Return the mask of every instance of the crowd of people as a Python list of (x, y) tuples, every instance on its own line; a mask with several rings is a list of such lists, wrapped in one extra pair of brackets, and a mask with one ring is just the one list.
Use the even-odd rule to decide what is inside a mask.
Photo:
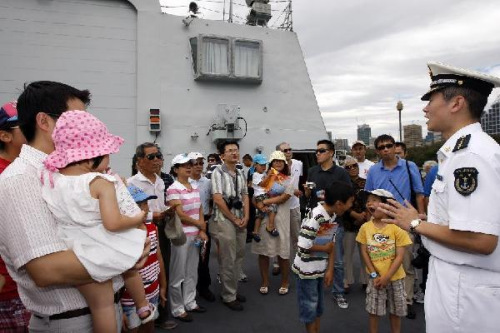
[[(433, 83), (422, 99), (430, 101), (425, 110), (430, 130), (441, 131), (447, 140), (438, 154), (438, 161), (424, 164), (425, 178), (414, 163), (406, 159), (406, 146), (385, 133), (374, 140), (378, 161), (366, 160), (366, 143), (357, 140), (352, 146), (352, 153), (341, 165), (335, 162), (335, 144), (326, 139), (316, 142), (316, 165), (305, 171), (302, 162), (294, 158), (290, 143), (280, 142), (271, 154), (241, 155), (237, 141), (221, 141), (217, 153), (183, 152), (173, 157), (169, 173), (163, 172), (164, 156), (159, 146), (149, 141), (138, 145), (131, 159), (132, 176), (123, 178), (111, 171), (109, 155), (117, 153), (124, 140), (110, 132), (99, 119), (85, 111), (90, 102), (90, 92), (56, 82), (40, 81), (27, 85), (17, 101), (5, 104), (0, 110), (0, 226), (0, 329), (39, 332), (153, 332), (155, 323), (166, 330), (196, 320), (192, 313), (203, 313), (211, 310), (199, 304), (197, 296), (211, 303), (217, 300), (210, 287), (214, 276), (209, 269), (210, 252), (216, 252), (221, 301), (231, 311), (243, 311), (246, 297), (239, 292), (238, 284), (247, 279), (243, 269), (247, 241), (257, 258), (261, 281), (257, 292), (266, 296), (270, 291), (270, 268), (281, 277), (277, 294), (287, 296), (294, 278), (300, 319), (308, 332), (319, 332), (325, 286), (331, 288), (332, 297), (341, 310), (349, 307), (348, 294), (357, 276), (366, 293), (369, 332), (377, 332), (380, 318), (389, 313), (391, 332), (401, 332), (401, 317), (416, 318), (413, 302), (425, 302), (427, 331), (444, 333), (451, 327), (458, 332), (494, 332), (500, 325), (494, 315), (479, 323), (469, 314), (500, 309), (500, 302), (496, 293), (500, 269), (498, 260), (499, 208), (485, 205), (485, 196), (498, 199), (500, 146), (482, 132), (477, 122), (489, 93), (500, 80), (433, 64)], [(354, 257), (358, 252), (362, 262), (359, 274), (354, 273)]]

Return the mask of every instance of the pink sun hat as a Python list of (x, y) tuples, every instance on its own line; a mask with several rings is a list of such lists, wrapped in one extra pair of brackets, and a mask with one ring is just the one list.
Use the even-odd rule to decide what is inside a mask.
[(64, 112), (57, 121), (52, 136), (55, 146), (55, 150), (45, 159), (44, 164), (47, 169), (53, 171), (66, 167), (70, 163), (89, 159), (118, 152), (120, 147), (123, 143), (124, 139), (110, 133), (104, 123), (88, 112), (75, 110)]

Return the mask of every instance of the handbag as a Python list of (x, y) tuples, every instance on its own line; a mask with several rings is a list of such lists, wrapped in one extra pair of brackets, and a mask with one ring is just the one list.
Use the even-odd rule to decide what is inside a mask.
[(165, 224), (164, 232), (167, 238), (171, 241), (172, 245), (176, 246), (180, 246), (186, 243), (187, 238), (183, 230), (181, 221), (177, 213), (174, 213), (173, 216), (166, 216), (164, 220)]

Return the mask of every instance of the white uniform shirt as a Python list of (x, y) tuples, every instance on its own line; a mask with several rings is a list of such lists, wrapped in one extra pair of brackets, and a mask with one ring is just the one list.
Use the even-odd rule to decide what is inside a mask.
[[(498, 187), (500, 183), (500, 146), (489, 136), (483, 132), (479, 123), (475, 123), (462, 128), (449, 138), (437, 153), (439, 166), (438, 176), (433, 184), (428, 209), (428, 221), (442, 225), (448, 225), (450, 229), (475, 232), (500, 236), (500, 191)], [(453, 264), (464, 265), (500, 272), (500, 246), (490, 255), (473, 254), (455, 250), (440, 244), (424, 237), (424, 246), (435, 256), (440, 259)], [(455, 176), (455, 172), (459, 173), (461, 168), (474, 168), (478, 171), (475, 191), (467, 195), (461, 195), (454, 186), (459, 186), (460, 180)], [(458, 139), (468, 134), (472, 135), (467, 147), (454, 152), (453, 151)], [(469, 179), (467, 184), (462, 184), (466, 187), (472, 184), (473, 180)]]
[(154, 184), (139, 171), (137, 174), (127, 179), (127, 184), (136, 186), (143, 190), (147, 195), (154, 195), (158, 197), (157, 199), (148, 200), (148, 206), (150, 211), (147, 218), (148, 220), (152, 220), (152, 212), (161, 212), (167, 209), (165, 202), (165, 185), (162, 179), (157, 174)]
[(375, 163), (367, 159), (366, 159), (362, 162), (357, 162), (359, 167), (359, 177), (365, 179), (367, 178), (368, 170), (369, 172), (370, 167), (374, 165)]
[[(85, 300), (81, 294), (75, 287), (61, 286), (46, 288), (37, 287), (26, 271), (25, 265), (34, 259), (67, 249), (66, 245), (57, 235), (57, 225), (54, 219), (42, 197), (40, 174), (46, 154), (28, 145), (23, 145), (20, 155), (0, 176), (0, 253), (6, 264), (9, 273), (17, 284), (21, 300), (29, 311), (42, 315), (51, 315), (87, 307)], [(113, 279), (113, 287), (115, 291), (123, 286), (123, 279), (119, 276)]]
[[(291, 165), (289, 165), (291, 175), (292, 179), (293, 189), (295, 190), (299, 189), (299, 182), (300, 178), (303, 174), (303, 164), (302, 162), (298, 160), (292, 159), (291, 161)], [(300, 200), (297, 196), (293, 195), (289, 198), (290, 209), (294, 209), (298, 207), (300, 207)]]

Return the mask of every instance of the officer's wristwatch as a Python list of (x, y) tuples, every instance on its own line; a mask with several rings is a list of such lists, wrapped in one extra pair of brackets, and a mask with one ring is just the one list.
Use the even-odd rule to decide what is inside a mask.
[(370, 274), (370, 278), (373, 279), (377, 278), (378, 277), (378, 273), (376, 272), (371, 272)]
[(420, 219), (415, 219), (410, 222), (410, 232), (415, 233), (416, 228), (421, 224), (422, 220)]

